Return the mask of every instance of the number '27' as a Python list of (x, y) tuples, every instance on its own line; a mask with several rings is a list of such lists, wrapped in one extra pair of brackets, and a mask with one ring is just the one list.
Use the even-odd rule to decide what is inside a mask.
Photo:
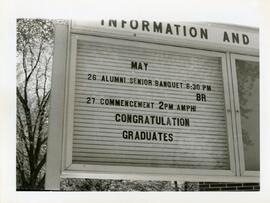
[(95, 102), (95, 98), (93, 97), (87, 97), (87, 104), (94, 104)]

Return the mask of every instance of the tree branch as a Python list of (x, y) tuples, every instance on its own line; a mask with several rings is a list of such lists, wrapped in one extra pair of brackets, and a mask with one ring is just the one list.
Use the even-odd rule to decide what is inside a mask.
[(42, 145), (47, 141), (47, 137), (46, 137), (41, 141), (41, 145)]
[(38, 156), (43, 143), (45, 142), (47, 138), (44, 138), (42, 141), (43, 129), (45, 120), (47, 117), (45, 116), (46, 110), (46, 106), (48, 102), (50, 94), (50, 91), (48, 91), (48, 92), (45, 96), (42, 101), (42, 106), (40, 107), (39, 114), (39, 122), (38, 133), (38, 137), (36, 145), (35, 154), (35, 158), (36, 162), (38, 160)]
[(38, 78), (39, 70), (40, 70), (38, 67), (36, 75), (36, 82), (35, 91), (37, 98), (38, 102), (38, 106), (40, 103), (39, 88), (39, 81), (38, 83), (39, 79), (39, 76)]
[(46, 90), (47, 80), (47, 76), (48, 66), (50, 62), (52, 56), (50, 56), (49, 59), (46, 59), (45, 69), (44, 78), (43, 93), (43, 98), (45, 96)]
[(17, 118), (19, 122), (20, 126), (20, 133), (23, 135), (21, 136), (24, 141), (24, 143), (26, 150), (29, 156), (30, 151), (29, 153), (29, 147), (28, 149), (27, 143), (26, 136), (24, 132), (24, 125), (23, 124), (20, 116), (18, 112), (17, 114)]
[(34, 66), (31, 70), (31, 71), (27, 77), (26, 80), (28, 81), (36, 68), (39, 62), (42, 51), (43, 41), (42, 39), (40, 44), (38, 56), (36, 62)]
[(23, 169), (23, 168), (22, 164), (18, 158), (17, 156), (16, 160), (17, 164), (16, 163), (17, 167), (16, 167), (20, 174), (21, 182), (22, 180), (23, 185), (27, 185), (28, 183), (26, 180), (25, 173)]
[(44, 174), (38, 184), (38, 188), (41, 188), (45, 183), (45, 174)]
[(26, 122), (29, 135), (29, 141), (31, 142), (33, 140), (32, 129), (32, 122), (30, 108), (28, 106), (28, 102), (27, 104), (26, 98), (23, 98), (20, 92), (18, 86), (16, 89), (17, 96), (22, 105), (22, 107), (23, 107), (26, 118)]
[(38, 125), (37, 126), (39, 119), (40, 121), (40, 117), (43, 110), (44, 112), (44, 108), (45, 109), (49, 99), (51, 90), (50, 89), (42, 99), (39, 105), (38, 106), (38, 112), (35, 122), (33, 131), (34, 135), (36, 133), (36, 129)]
[(38, 165), (36, 167), (31, 177), (31, 178), (30, 182), (34, 181), (37, 177), (38, 174), (45, 163), (46, 161), (46, 153), (45, 153), (42, 158)]
[(33, 157), (34, 159), (34, 147), (35, 137), (32, 131), (32, 122), (30, 109), (28, 105), (28, 103), (26, 103), (26, 99), (22, 97), (22, 96), (17, 86), (17, 96), (21, 103), (25, 113), (26, 119), (26, 123), (28, 131), (29, 137), (28, 135), (29, 141), (29, 146), (30, 144), (29, 151), (29, 159), (28, 159), (30, 167), (30, 173), (33, 173), (33, 171), (35, 167), (35, 163)]
[(22, 58), (23, 60), (23, 68), (25, 75), (25, 81), (27, 77), (27, 71), (26, 56), (26, 47), (24, 44), (23, 50), (23, 54)]

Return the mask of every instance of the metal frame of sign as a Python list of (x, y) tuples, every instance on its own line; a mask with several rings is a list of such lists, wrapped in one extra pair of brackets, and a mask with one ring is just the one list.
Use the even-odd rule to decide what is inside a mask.
[(125, 169), (120, 170), (121, 166), (110, 166), (106, 165), (106, 167), (103, 165), (88, 165), (72, 164), (72, 154), (73, 122), (74, 91), (75, 82), (74, 80), (75, 76), (76, 60), (77, 40), (101, 42), (108, 42), (111, 44), (123, 44), (137, 47), (142, 48), (157, 48), (161, 50), (171, 51), (181, 53), (199, 54), (199, 55), (220, 57), (222, 61), (222, 69), (224, 85), (225, 101), (225, 109), (226, 114), (227, 122), (231, 123), (229, 113), (231, 112), (230, 107), (228, 91), (227, 76), (225, 54), (223, 53), (214, 52), (197, 50), (193, 50), (185, 48), (179, 48), (162, 45), (157, 45), (148, 43), (136, 42), (137, 43), (117, 39), (99, 38), (99, 37), (76, 35), (78, 34), (71, 34), (71, 39), (70, 72), (67, 81), (69, 81), (68, 93), (67, 97), (68, 105), (66, 106), (67, 118), (64, 128), (65, 129), (64, 133), (66, 140), (63, 153), (64, 161), (62, 170), (67, 172), (70, 170), (87, 170), (91, 173), (94, 168), (94, 171), (109, 173), (109, 172), (114, 173), (115, 178), (117, 178), (117, 174), (121, 171), (126, 174), (127, 178), (133, 178), (132, 175), (138, 173), (143, 174), (147, 171), (149, 171), (143, 179), (151, 179), (151, 172), (155, 171), (162, 180), (162, 174), (167, 173), (170, 174), (175, 178), (176, 175), (184, 174), (185, 175), (205, 174), (214, 175), (226, 175), (231, 176), (235, 174), (235, 166), (233, 145), (231, 129), (230, 128), (231, 125), (227, 125), (228, 139), (229, 150), (230, 156), (230, 170), (213, 170), (191, 169), (175, 169), (165, 168), (143, 167), (125, 167)]
[(238, 149), (239, 153), (240, 165), (240, 171), (241, 175), (246, 176), (257, 177), (261, 174), (260, 173), (259, 171), (250, 171), (245, 169), (244, 147), (242, 136), (241, 118), (240, 105), (238, 91), (236, 68), (236, 63), (234, 62), (238, 59), (242, 60), (249, 61), (259, 62), (259, 57), (243, 55), (235, 54), (231, 54), (231, 65), (233, 81), (235, 85), (234, 84), (235, 104), (236, 126), (237, 130), (238, 144), (239, 148)]
[[(173, 46), (166, 40), (157, 44), (155, 39), (136, 36), (128, 34), (121, 37), (114, 33), (109, 40), (109, 32), (78, 33), (78, 30), (74, 31), (67, 25), (56, 25), (56, 30), (54, 56), (52, 79), (52, 90), (50, 112), (49, 134), (48, 143), (46, 181), (45, 186), (47, 190), (59, 190), (60, 186), (60, 178), (92, 178), (115, 179), (174, 180), (199, 181), (241, 182), (259, 182), (259, 177), (257, 173), (253, 176), (241, 172), (242, 165), (239, 162), (239, 145), (237, 141), (234, 113), (235, 112), (234, 105), (234, 99), (229, 95), (233, 95), (233, 89), (231, 71), (230, 52), (227, 50), (223, 52), (219, 51), (205, 51), (210, 50), (209, 46), (205, 47), (199, 46), (195, 43), (189, 48), (184, 48), (179, 45)], [(198, 53), (204, 55), (221, 57), (222, 61), (222, 69), (224, 84), (225, 103), (227, 126), (230, 161), (230, 170), (209, 170), (187, 169), (178, 169), (166, 168), (166, 170), (157, 168), (141, 167), (117, 166), (71, 164), (72, 152), (72, 139), (73, 93), (75, 70), (75, 60), (76, 44), (78, 39), (91, 40), (100, 40), (102, 36), (102, 41), (107, 40), (114, 43), (131, 43), (126, 40), (137, 41), (136, 46), (144, 47), (147, 42), (147, 47), (152, 46), (158, 46), (159, 49), (172, 50), (177, 52), (194, 53)], [(240, 160), (243, 160), (243, 156), (240, 151)], [(244, 49), (238, 52), (243, 53)], [(258, 55), (257, 51), (253, 54)]]

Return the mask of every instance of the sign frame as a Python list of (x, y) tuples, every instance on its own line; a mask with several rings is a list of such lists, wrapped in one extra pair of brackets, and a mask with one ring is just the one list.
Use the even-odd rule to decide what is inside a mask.
[[(252, 174), (252, 176), (246, 173), (240, 173), (238, 163), (238, 145), (236, 142), (234, 122), (234, 99), (225, 96), (227, 128), (229, 142), (228, 143), (231, 148), (229, 151), (231, 170), (226, 171), (210, 170), (212, 171), (209, 175), (209, 170), (190, 169), (174, 170), (169, 169), (167, 174), (153, 168), (141, 168), (145, 171), (130, 171), (130, 167), (124, 166), (119, 167), (115, 166), (93, 165), (89, 166), (85, 165), (71, 164), (71, 160), (70, 139), (70, 126), (67, 125), (72, 118), (72, 114), (66, 115), (66, 110), (70, 107), (72, 102), (67, 100), (70, 94), (70, 83), (69, 79), (70, 75), (74, 74), (74, 68), (72, 71), (67, 67), (74, 67), (75, 63), (74, 59), (69, 60), (70, 56), (76, 51), (74, 48), (75, 39), (70, 35), (79, 36), (83, 38), (87, 37), (82, 35), (88, 35), (94, 37), (103, 37), (103, 40), (110, 36), (108, 31), (80, 32), (77, 30), (72, 30), (71, 25), (56, 25), (54, 57), (52, 79), (52, 93), (50, 113), (49, 133), (46, 169), (47, 172), (45, 186), (47, 190), (60, 190), (60, 178), (85, 178), (118, 179), (129, 179), (174, 180), (201, 181), (238, 182), (259, 182), (259, 174)], [(213, 48), (213, 46), (204, 46), (198, 45), (195, 41), (186, 48), (176, 43), (173, 49), (187, 50), (198, 53), (216, 53), (222, 57), (223, 78), (228, 78), (223, 81), (224, 87), (224, 94), (232, 95), (230, 53), (241, 53), (245, 53), (244, 49), (239, 51), (239, 47), (235, 52), (234, 48), (231, 52), (227, 48), (223, 51)], [(127, 40), (145, 43), (150, 43), (158, 45), (162, 44), (163, 47), (173, 47), (174, 41), (167, 43), (168, 39), (161, 41), (150, 36), (146, 37), (135, 36), (128, 33), (119, 36), (115, 33), (110, 37), (116, 40)], [(259, 52), (247, 50), (246, 54), (256, 56)], [(69, 134), (66, 138), (67, 132)]]
[[(173, 47), (169, 46), (161, 45), (163, 46), (147, 43), (130, 42), (117, 39), (100, 38), (92, 36), (86, 36), (75, 34), (71, 34), (71, 49), (70, 60), (69, 75), (66, 80), (69, 81), (68, 91), (68, 95), (66, 95), (66, 100), (69, 102), (65, 108), (69, 113), (67, 114), (64, 129), (66, 148), (64, 145), (63, 154), (64, 160), (63, 158), (62, 170), (68, 171), (71, 170), (76, 170), (80, 171), (82, 170), (92, 172), (99, 171), (112, 172), (114, 174), (121, 170), (123, 174), (126, 168), (126, 174), (128, 179), (130, 173), (132, 173), (134, 167), (128, 167), (104, 165), (94, 165), (88, 166), (81, 164), (76, 164), (73, 167), (72, 160), (72, 148), (73, 118), (74, 96), (75, 77), (76, 61), (77, 40), (92, 41), (99, 42), (108, 42), (111, 44), (123, 44), (135, 46), (141, 48), (147, 47), (150, 48), (159, 48), (159, 50), (163, 50), (172, 51), (180, 53), (184, 53), (197, 54), (207, 56), (220, 57), (222, 62), (223, 84), (224, 92), (225, 96), (224, 97), (226, 118), (227, 122), (231, 123), (230, 118), (230, 104), (229, 102), (227, 77), (225, 53), (198, 50), (194, 50), (186, 48)], [(230, 130), (231, 126), (227, 124), (228, 146), (230, 162), (230, 170), (213, 170), (191, 169), (178, 169), (162, 168), (158, 169), (153, 167), (137, 167), (136, 170), (137, 173), (144, 173), (144, 171), (155, 171), (161, 177), (165, 171), (170, 171), (170, 174), (174, 176), (174, 177), (180, 174), (194, 175), (199, 174), (218, 175), (231, 176), (235, 175), (235, 165), (233, 145), (231, 129)], [(142, 179), (148, 179), (149, 175), (147, 175)]]
[(235, 109), (236, 109), (235, 113), (236, 117), (236, 125), (238, 142), (238, 146), (239, 146), (238, 150), (240, 162), (240, 173), (244, 176), (258, 177), (260, 175), (260, 171), (254, 171), (246, 170), (245, 167), (244, 147), (244, 145), (242, 137), (241, 116), (240, 108), (240, 104), (238, 92), (237, 74), (236, 71), (236, 61), (237, 59), (242, 60), (255, 62), (259, 62), (259, 57), (251, 56), (236, 54), (232, 54), (230, 55), (231, 59), (231, 63), (233, 83), (237, 85), (234, 85)]

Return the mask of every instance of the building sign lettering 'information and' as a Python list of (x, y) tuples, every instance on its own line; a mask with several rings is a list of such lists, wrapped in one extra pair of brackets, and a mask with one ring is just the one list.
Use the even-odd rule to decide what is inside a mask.
[(72, 163), (81, 164), (112, 165), (154, 167), (229, 170), (230, 164), (227, 129), (226, 124), (222, 63), (222, 54), (211, 52), (196, 52), (150, 44), (92, 37), (80, 37), (76, 39), (75, 56), (75, 75), (72, 154)]
[[(106, 20), (101, 20), (101, 25), (110, 27), (115, 28), (134, 30), (140, 30), (144, 32), (160, 33), (161, 34), (180, 36), (184, 37), (199, 38), (201, 39), (208, 40), (208, 34), (209, 32), (207, 28), (191, 26), (176, 24), (158, 22), (154, 21), (150, 23), (149, 21), (143, 20), (140, 22), (137, 20), (132, 20), (128, 21), (124, 20), (119, 21), (115, 20), (111, 20), (105, 21)], [(247, 45), (249, 44), (249, 38), (247, 34), (242, 34), (235, 32), (229, 33), (226, 31), (224, 31), (222, 37), (221, 41), (225, 43), (231, 43)]]
[(98, 28), (103, 29), (107, 29), (110, 31), (124, 32), (142, 35), (149, 35), (166, 38), (170, 40), (174, 39), (178, 41), (180, 40), (184, 43), (187, 41), (196, 41), (205, 44), (209, 43), (213, 45), (234, 48), (250, 48), (257, 51), (259, 45), (258, 34), (251, 30), (243, 32), (243, 30), (232, 30), (220, 27), (214, 27), (205, 25), (195, 24), (173, 23), (160, 22), (156, 21), (138, 20), (119, 20), (109, 19), (107, 20), (102, 20), (95, 22), (81, 22), (73, 21), (72, 25), (74, 29), (89, 31), (94, 30)]

